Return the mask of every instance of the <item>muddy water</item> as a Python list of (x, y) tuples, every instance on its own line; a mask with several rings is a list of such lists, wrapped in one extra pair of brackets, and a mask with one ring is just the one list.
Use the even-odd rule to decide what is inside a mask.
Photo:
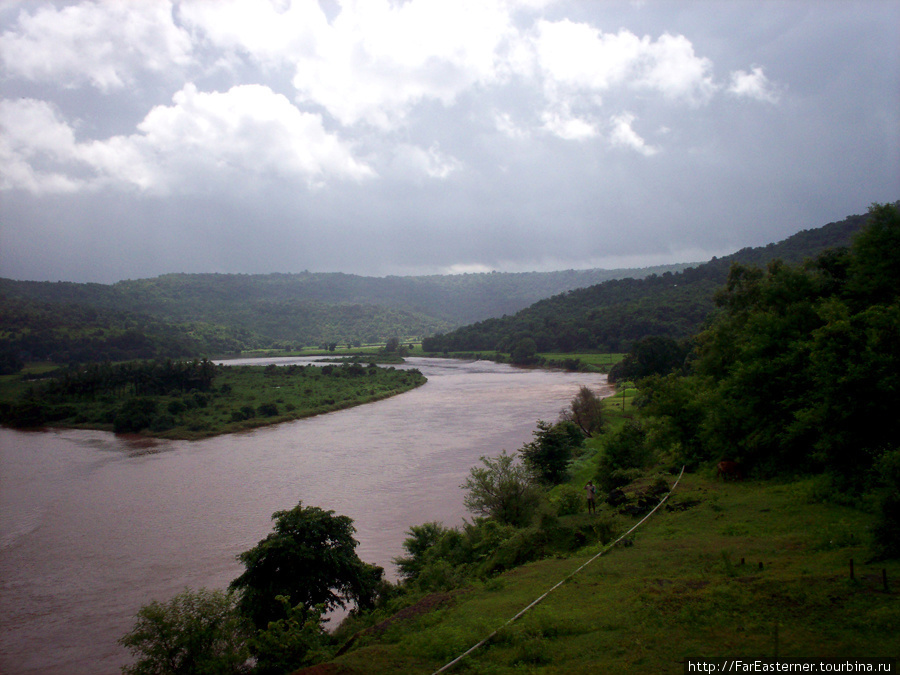
[[(270, 532), (272, 513), (303, 502), (350, 516), (356, 524), (360, 558), (384, 567), (393, 578), (392, 558), (402, 553), (401, 545), (408, 526), (434, 520), (457, 526), (466, 515), (459, 486), (480, 456), (516, 449), (530, 439), (536, 419), (553, 420), (583, 383), (600, 392), (607, 388), (604, 376), (516, 369), (483, 361), (467, 363), (435, 359), (410, 359), (430, 380), (421, 388), (384, 401), (264, 429), (195, 442), (137, 442), (101, 432), (79, 431), (18, 432), (0, 428), (0, 672), (7, 675), (34, 674), (101, 675), (116, 673), (128, 657), (115, 641), (130, 628), (135, 611), (153, 599), (165, 600), (186, 587), (223, 588), (242, 570), (234, 557)], [(292, 363), (290, 358), (256, 362)]]

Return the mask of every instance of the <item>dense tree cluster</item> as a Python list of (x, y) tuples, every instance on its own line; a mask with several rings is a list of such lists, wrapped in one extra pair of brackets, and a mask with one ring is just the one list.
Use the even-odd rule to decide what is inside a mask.
[(689, 463), (726, 458), (740, 461), (746, 468), (763, 476), (784, 472), (825, 472), (832, 477), (835, 490), (850, 495), (881, 487), (895, 493), (900, 487), (890, 482), (900, 449), (895, 418), (900, 405), (900, 214), (896, 205), (874, 205), (868, 225), (854, 240), (851, 249), (834, 249), (799, 267), (773, 261), (765, 268), (733, 265), (726, 285), (715, 297), (721, 312), (713, 323), (698, 335), (688, 373), (649, 377), (643, 383), (644, 415), (653, 420), (655, 437)]

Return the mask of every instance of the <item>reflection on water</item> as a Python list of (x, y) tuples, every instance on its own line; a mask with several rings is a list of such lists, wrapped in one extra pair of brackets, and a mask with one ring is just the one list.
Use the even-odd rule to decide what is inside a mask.
[[(271, 528), (271, 514), (302, 502), (352, 517), (356, 526), (361, 559), (383, 566), (393, 578), (392, 558), (402, 553), (401, 545), (408, 526), (434, 520), (457, 526), (466, 515), (459, 486), (480, 456), (516, 449), (530, 439), (536, 419), (554, 419), (582, 384), (605, 391), (605, 376), (517, 369), (484, 361), (466, 363), (436, 359), (409, 359), (430, 379), (426, 385), (391, 399), (286, 424), (195, 442), (150, 440), (89, 431), (17, 432), (0, 428), (0, 672), (10, 675), (29, 673), (116, 674), (127, 656), (115, 641), (130, 629), (135, 611), (153, 599), (164, 600), (187, 587), (223, 588), (242, 570), (234, 557), (266, 535)], [(252, 363), (299, 363), (301, 359), (256, 359)]]

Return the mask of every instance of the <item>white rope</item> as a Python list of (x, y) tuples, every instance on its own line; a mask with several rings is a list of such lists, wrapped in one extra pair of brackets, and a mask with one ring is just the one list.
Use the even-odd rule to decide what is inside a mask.
[(659, 503), (636, 524), (614, 541), (606, 546), (572, 572), (482, 640), (460, 655), (433, 673), (433, 675), (437, 675), (447, 671), (467, 656), (488, 642), (506, 627), (514, 622), (541, 602), (552, 592), (569, 580), (594, 561), (612, 548), (640, 526), (662, 506), (676, 488), (684, 472), (684, 465), (679, 475), (669, 492), (661, 499)]

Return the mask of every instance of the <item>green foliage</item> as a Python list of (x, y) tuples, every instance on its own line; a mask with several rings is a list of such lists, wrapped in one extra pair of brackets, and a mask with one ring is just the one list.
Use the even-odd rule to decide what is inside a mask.
[(531, 442), (525, 444), (519, 451), (525, 465), (540, 482), (550, 485), (555, 485), (564, 481), (567, 475), (568, 465), (576, 449), (581, 447), (585, 436), (577, 425), (569, 420), (552, 424), (539, 420)]
[(504, 450), (498, 457), (480, 457), (482, 466), (475, 466), (470, 471), (470, 475), (461, 487), (465, 490), (464, 505), (473, 513), (491, 518), (501, 523), (520, 526), (528, 524), (533, 516), (539, 500), (539, 490), (532, 482), (527, 469), (520, 463), (516, 462), (516, 454), (507, 454)]
[(765, 270), (735, 265), (716, 300), (722, 311), (698, 337), (689, 377), (651, 377), (643, 382), (643, 414), (652, 418), (648, 425), (655, 443), (666, 444), (686, 461), (736, 459), (761, 476), (787, 472), (829, 472), (839, 493), (857, 494), (873, 488), (873, 467), (897, 440), (894, 419), (900, 406), (900, 255), (895, 245), (900, 235), (900, 214), (896, 205), (874, 205), (867, 224), (848, 250), (831, 251), (799, 267), (772, 261)]
[(584, 511), (585, 497), (585, 491), (573, 485), (565, 484), (555, 489), (550, 499), (555, 508), (558, 516), (563, 516), (576, 514)]
[(304, 507), (299, 503), (292, 510), (273, 513), (274, 531), (254, 547), (237, 556), (246, 569), (229, 587), (240, 592), (239, 608), (260, 630), (282, 617), (283, 608), (278, 596), (283, 596), (291, 605), (302, 604), (309, 609), (321, 604), (327, 609), (352, 603), (363, 605), (370, 604), (383, 570), (364, 564), (355, 553), (357, 542), (352, 538), (355, 531), (350, 518), (314, 507)]
[(440, 523), (436, 522), (428, 522), (421, 525), (411, 527), (407, 532), (408, 536), (402, 544), (408, 555), (395, 558), (393, 562), (397, 566), (401, 576), (406, 579), (412, 579), (419, 575), (426, 562), (426, 554), (442, 537), (449, 530)]
[(633, 421), (628, 421), (618, 429), (607, 434), (604, 438), (604, 446), (598, 464), (596, 480), (601, 490), (608, 491), (631, 482), (637, 473), (648, 465), (653, 456), (647, 444), (647, 433), (642, 425)]
[(201, 590), (195, 591), (186, 590), (165, 603), (153, 602), (141, 608), (137, 615), (133, 629), (118, 641), (138, 659), (133, 665), (125, 666), (122, 671), (131, 675), (229, 675), (249, 672), (248, 663), (249, 656), (248, 641), (251, 635), (251, 628), (237, 612), (233, 595), (218, 591)]
[(117, 433), (133, 433), (149, 427), (153, 424), (157, 416), (158, 405), (156, 400), (143, 397), (132, 397), (125, 400), (116, 413), (113, 426), (113, 430)]
[(323, 660), (328, 654), (326, 647), (327, 637), (323, 628), (324, 605), (308, 609), (302, 603), (292, 607), (285, 596), (279, 596), (275, 599), (280, 602), (285, 616), (269, 623), (265, 630), (259, 630), (250, 643), (256, 662), (253, 675), (282, 675)]
[(522, 337), (511, 350), (511, 362), (517, 365), (529, 365), (535, 363), (536, 360), (537, 346), (534, 340), (529, 337)]
[(609, 371), (609, 382), (618, 382), (626, 380), (639, 380), (652, 375), (664, 375), (681, 370), (684, 365), (685, 359), (690, 351), (690, 344), (688, 340), (677, 341), (671, 338), (656, 336), (649, 336), (635, 342), (626, 356)]
[(602, 402), (600, 398), (586, 386), (581, 386), (578, 392), (570, 404), (570, 414), (566, 412), (566, 418), (578, 426), (585, 437), (601, 433), (604, 423), (604, 418)]

